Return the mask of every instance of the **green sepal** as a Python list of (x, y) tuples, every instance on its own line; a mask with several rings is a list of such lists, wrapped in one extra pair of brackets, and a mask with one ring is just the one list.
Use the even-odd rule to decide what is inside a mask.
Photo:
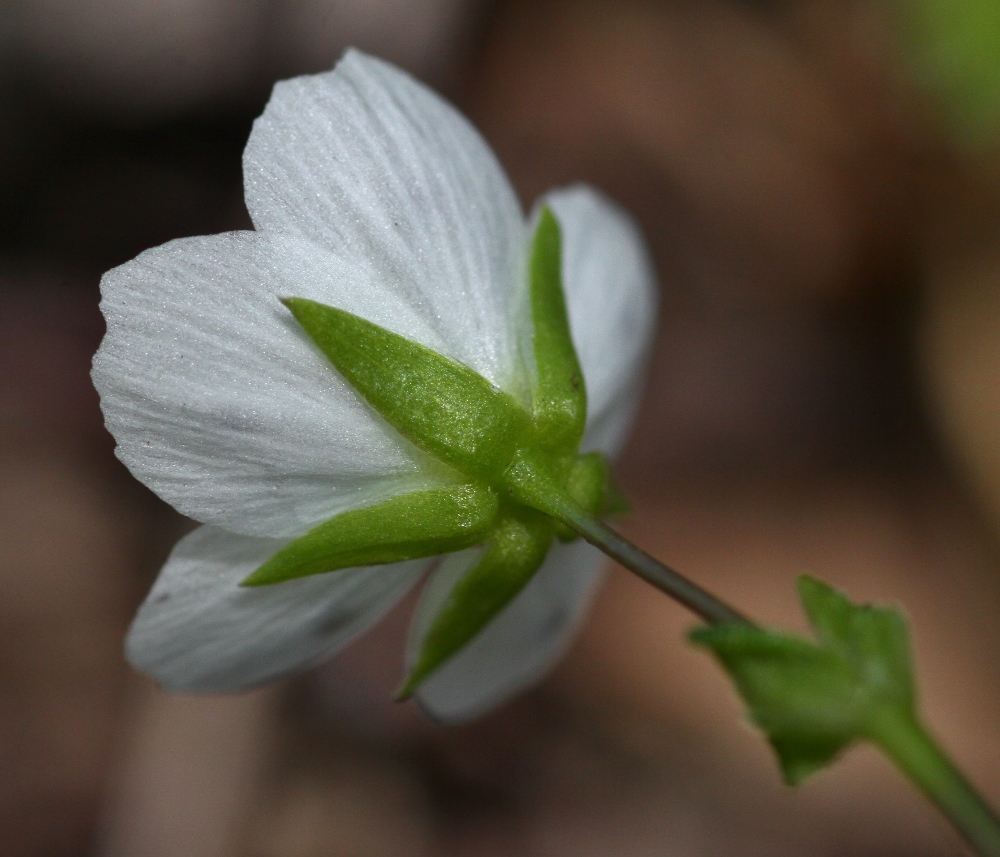
[(796, 785), (825, 766), (852, 743), (871, 737), (876, 722), (889, 710), (904, 715), (912, 714), (914, 695), (906, 621), (897, 610), (853, 604), (841, 594), (819, 581), (804, 576), (799, 582), (799, 593), (819, 642), (746, 624), (718, 625), (693, 631), (691, 641), (710, 649), (731, 676), (755, 723), (764, 731), (776, 751), (787, 784)]
[(530, 432), (530, 417), (517, 401), (470, 368), (435, 351), (348, 312), (303, 298), (290, 298), (283, 301), (298, 322), (345, 379), (400, 433), (424, 450), (468, 476), (494, 482), (508, 466), (515, 453)]
[(615, 481), (610, 464), (605, 456), (597, 451), (578, 456), (567, 480), (567, 492), (588, 511), (599, 516), (623, 514), (629, 511), (629, 504)]
[(546, 206), (540, 212), (532, 243), (530, 266), (531, 305), (534, 330), (533, 346), (537, 375), (537, 385), (534, 390), (534, 422), (540, 436), (549, 448), (561, 452), (576, 452), (583, 437), (585, 427), (587, 399), (583, 375), (572, 339), (563, 289), (561, 266), (561, 234), (558, 222), (550, 209)]
[(479, 562), (457, 582), (428, 630), (413, 668), (396, 696), (400, 699), (406, 699), (437, 669), (476, 636), (527, 584), (543, 562), (553, 539), (553, 523), (543, 515), (528, 513), (504, 516), (497, 525)]
[(606, 484), (602, 507), (599, 513), (603, 516), (617, 516), (624, 515), (631, 511), (631, 507), (626, 496), (617, 483), (609, 468)]
[(571, 498), (588, 512), (599, 513), (604, 505), (604, 499), (609, 473), (607, 462), (601, 454), (596, 452), (576, 457), (566, 481), (566, 489)]
[[(576, 504), (589, 513), (599, 516), (622, 513), (628, 509), (623, 497), (614, 482), (608, 462), (601, 453), (591, 452), (577, 457), (570, 468), (566, 481), (566, 493)], [(575, 540), (579, 535), (564, 524), (559, 523), (556, 530), (557, 537), (564, 542)]]
[(281, 549), (242, 582), (243, 586), (269, 585), (300, 577), (352, 567), (385, 564), (461, 550), (479, 543), (487, 537), (495, 524), (500, 509), (497, 494), (485, 487), (470, 483), (399, 495), (376, 505), (342, 513), (319, 525)]

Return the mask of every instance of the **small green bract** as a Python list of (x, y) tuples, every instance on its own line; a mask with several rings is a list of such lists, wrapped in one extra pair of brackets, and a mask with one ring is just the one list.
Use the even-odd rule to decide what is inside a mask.
[(898, 610), (854, 604), (827, 584), (804, 575), (799, 581), (799, 595), (818, 639), (814, 641), (741, 623), (695, 630), (690, 636), (695, 643), (710, 649), (729, 673), (749, 708), (752, 719), (767, 735), (778, 756), (786, 782), (794, 786), (827, 765), (853, 742), (871, 738), (879, 720), (887, 715), (913, 718), (915, 698), (907, 623)]

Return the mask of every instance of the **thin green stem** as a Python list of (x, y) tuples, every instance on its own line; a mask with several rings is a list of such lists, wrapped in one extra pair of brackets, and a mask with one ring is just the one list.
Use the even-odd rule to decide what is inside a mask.
[(563, 513), (563, 522), (607, 555), (680, 603), (710, 624), (749, 623), (748, 619), (723, 601), (637, 547), (598, 519), (582, 513)]
[(888, 712), (871, 725), (870, 738), (899, 768), (940, 810), (958, 831), (982, 857), (1000, 857), (1000, 820), (929, 734), (915, 716), (904, 716), (894, 712)]
[[(914, 716), (887, 710), (870, 724), (867, 735), (938, 808), (981, 857), (1000, 857), (1000, 820)], [(595, 517), (556, 498), (548, 504), (548, 511), (603, 552), (689, 609), (710, 624), (752, 623), (732, 607), (637, 547)]]
[[(888, 712), (871, 725), (868, 736), (938, 808), (981, 857), (1000, 857), (1000, 820), (914, 716), (903, 716), (895, 712)], [(561, 520), (609, 556), (685, 606), (710, 624), (749, 622), (744, 616), (721, 600), (635, 546), (602, 522), (586, 514), (563, 511)]]

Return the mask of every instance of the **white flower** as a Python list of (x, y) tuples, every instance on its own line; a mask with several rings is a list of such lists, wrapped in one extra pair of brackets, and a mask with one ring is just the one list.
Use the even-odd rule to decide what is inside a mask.
[[(473, 562), (475, 550), (450, 555), (439, 566), (426, 559), (343, 570), (253, 589), (237, 585), (286, 543), (334, 515), (442, 482), (441, 466), (386, 423), (334, 370), (278, 299), (294, 295), (342, 308), (456, 359), (530, 407), (530, 324), (525, 263), (531, 234), (511, 187), (490, 149), (465, 119), (431, 91), (388, 64), (352, 51), (329, 73), (278, 83), (244, 153), (245, 197), (256, 231), (175, 240), (111, 271), (101, 281), (107, 333), (94, 361), (93, 376), (118, 455), (136, 477), (183, 513), (205, 524), (178, 543), (136, 618), (126, 642), (129, 660), (171, 690), (228, 691), (253, 687), (326, 659), (382, 616), (432, 566), (414, 621), (409, 661), (448, 591)], [(653, 278), (640, 235), (628, 217), (595, 191), (577, 186), (544, 196), (562, 228), (563, 277), (571, 328), (589, 394), (584, 450), (617, 452), (634, 412), (641, 363), (650, 342), (655, 308)], [(578, 540), (555, 546), (528, 585), (477, 637), (429, 678), (415, 694), (429, 713), (449, 721), (474, 716), (540, 677), (556, 661), (573, 633), (598, 578), (602, 556)]]

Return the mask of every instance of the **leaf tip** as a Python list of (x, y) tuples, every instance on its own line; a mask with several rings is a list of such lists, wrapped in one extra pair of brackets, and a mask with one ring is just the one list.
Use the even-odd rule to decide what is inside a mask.
[(713, 629), (709, 626), (698, 626), (688, 631), (687, 636), (689, 642), (694, 645), (707, 648), (711, 647), (713, 640)]
[(837, 592), (833, 587), (810, 574), (801, 574), (797, 580), (797, 590), (801, 602), (806, 603), (818, 597), (828, 596)]

